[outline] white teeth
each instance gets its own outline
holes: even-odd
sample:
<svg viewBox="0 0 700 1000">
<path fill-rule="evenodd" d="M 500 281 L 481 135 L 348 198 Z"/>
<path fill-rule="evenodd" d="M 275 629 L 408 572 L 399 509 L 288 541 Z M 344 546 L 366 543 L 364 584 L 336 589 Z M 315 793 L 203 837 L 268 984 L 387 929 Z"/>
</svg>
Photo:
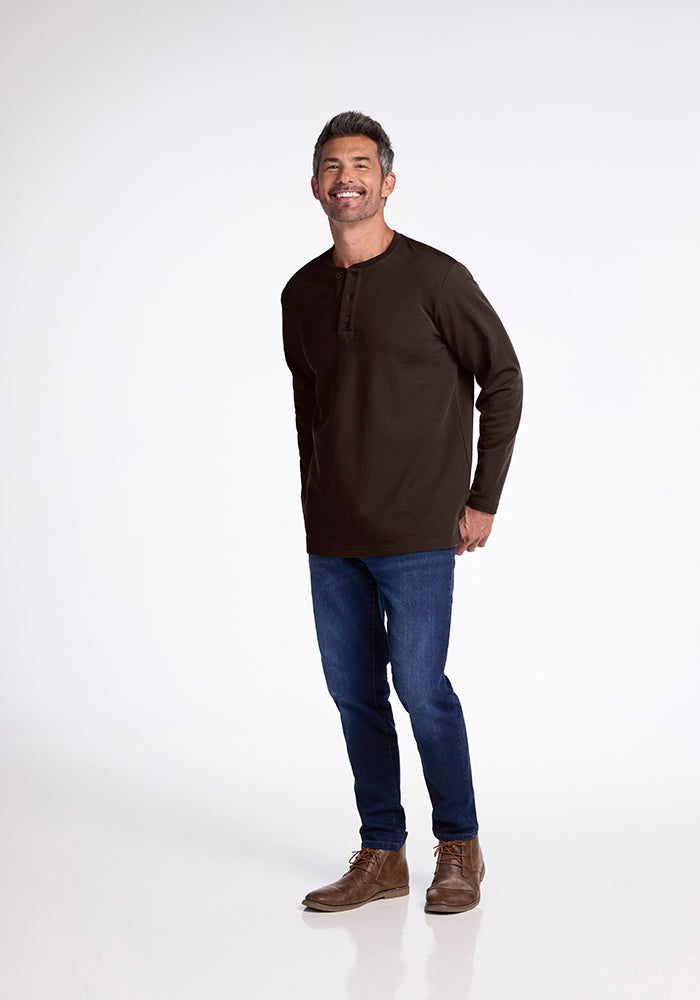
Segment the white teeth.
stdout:
<svg viewBox="0 0 700 1000">
<path fill-rule="evenodd" d="M 352 198 L 360 196 L 359 192 L 339 192 L 334 195 L 335 198 Z"/>
</svg>

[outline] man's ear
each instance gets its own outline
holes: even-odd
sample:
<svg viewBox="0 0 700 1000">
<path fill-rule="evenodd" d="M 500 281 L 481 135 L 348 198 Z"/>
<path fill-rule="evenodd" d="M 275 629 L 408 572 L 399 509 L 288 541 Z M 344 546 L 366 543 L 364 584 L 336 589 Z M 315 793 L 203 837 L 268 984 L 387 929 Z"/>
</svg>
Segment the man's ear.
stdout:
<svg viewBox="0 0 700 1000">
<path fill-rule="evenodd" d="M 314 197 L 319 201 L 318 187 L 318 183 L 315 177 L 311 177 L 311 186 Z"/>
<path fill-rule="evenodd" d="M 395 173 L 391 172 L 386 175 L 382 184 L 381 196 L 384 198 L 388 197 L 394 190 L 396 182 L 396 178 Z"/>
</svg>

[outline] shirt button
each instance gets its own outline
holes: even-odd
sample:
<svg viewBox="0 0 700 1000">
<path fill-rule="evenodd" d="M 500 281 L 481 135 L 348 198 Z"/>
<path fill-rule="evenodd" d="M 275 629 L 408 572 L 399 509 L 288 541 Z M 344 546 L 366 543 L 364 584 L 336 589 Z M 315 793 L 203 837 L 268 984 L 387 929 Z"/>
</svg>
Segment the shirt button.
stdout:
<svg viewBox="0 0 700 1000">
<path fill-rule="evenodd" d="M 336 273 L 335 276 L 336 279 L 340 279 L 342 278 L 342 274 L 340 273 Z"/>
<path fill-rule="evenodd" d="M 350 318 L 349 316 L 345 316 L 343 320 L 345 325 L 349 324 L 350 320 Z"/>
</svg>

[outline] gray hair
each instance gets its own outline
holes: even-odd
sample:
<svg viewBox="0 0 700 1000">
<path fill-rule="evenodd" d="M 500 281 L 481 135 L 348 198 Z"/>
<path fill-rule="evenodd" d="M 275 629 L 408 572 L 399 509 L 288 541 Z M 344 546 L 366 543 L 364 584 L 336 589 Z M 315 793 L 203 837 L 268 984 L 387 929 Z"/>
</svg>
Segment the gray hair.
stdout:
<svg viewBox="0 0 700 1000">
<path fill-rule="evenodd" d="M 358 111 L 348 111 L 337 115 L 327 122 L 317 140 L 315 145 L 313 157 L 313 176 L 318 178 L 322 148 L 329 139 L 352 136 L 363 136 L 375 141 L 383 180 L 392 169 L 394 156 L 389 137 L 378 122 Z"/>
</svg>

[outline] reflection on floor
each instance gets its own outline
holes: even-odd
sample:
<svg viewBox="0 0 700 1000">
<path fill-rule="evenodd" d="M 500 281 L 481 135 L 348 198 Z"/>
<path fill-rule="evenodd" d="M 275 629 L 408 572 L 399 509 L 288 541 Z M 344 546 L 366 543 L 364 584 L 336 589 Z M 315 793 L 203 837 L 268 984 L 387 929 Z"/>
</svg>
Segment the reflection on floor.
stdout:
<svg viewBox="0 0 700 1000">
<path fill-rule="evenodd" d="M 423 913 L 424 892 L 434 870 L 430 830 L 410 832 L 411 895 L 339 914 L 311 912 L 299 905 L 306 891 L 339 876 L 355 843 L 346 796 L 329 783 L 309 789 L 292 780 L 276 785 L 273 775 L 241 777 L 241 767 L 213 740 L 117 734 L 113 739 L 34 734 L 5 746 L 1 833 L 4 860 L 1 957 L 5 996 L 28 1000 L 204 1000 L 286 998 L 434 1000 L 508 1000 L 695 999 L 700 993 L 697 822 L 680 791 L 655 800 L 655 814 L 663 816 L 662 830 L 645 830 L 647 803 L 619 796 L 542 795 L 540 807 L 513 796 L 499 807 L 482 795 L 482 838 L 487 864 L 482 904 L 472 912 L 446 916 Z M 337 834 L 309 846 L 309 802 L 320 798 L 339 820 Z"/>
</svg>

